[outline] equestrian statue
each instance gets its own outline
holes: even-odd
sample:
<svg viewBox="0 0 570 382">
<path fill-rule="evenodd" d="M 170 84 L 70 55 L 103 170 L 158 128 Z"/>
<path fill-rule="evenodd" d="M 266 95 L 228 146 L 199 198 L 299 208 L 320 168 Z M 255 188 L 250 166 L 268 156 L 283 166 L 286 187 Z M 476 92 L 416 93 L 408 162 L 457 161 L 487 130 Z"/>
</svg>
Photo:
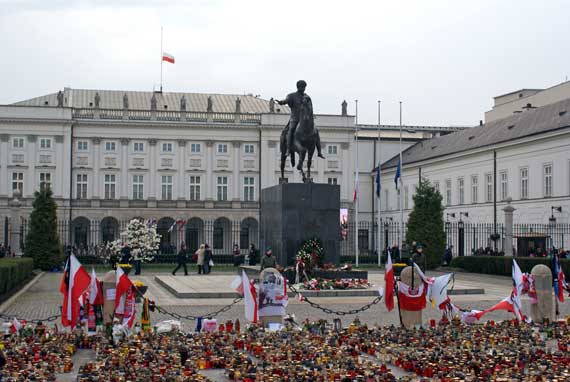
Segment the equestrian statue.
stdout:
<svg viewBox="0 0 570 382">
<path fill-rule="evenodd" d="M 311 98 L 305 92 L 307 84 L 303 79 L 297 82 L 297 91 L 292 93 L 288 94 L 284 100 L 275 100 L 279 105 L 289 105 L 291 112 L 290 119 L 281 134 L 280 141 L 281 163 L 281 177 L 284 178 L 284 172 L 287 155 L 290 155 L 292 168 L 295 166 L 295 153 L 299 154 L 299 161 L 296 168 L 301 172 L 304 184 L 311 181 L 311 166 L 313 154 L 316 148 L 319 157 L 324 159 L 321 149 L 320 135 L 314 124 L 313 108 Z M 307 156 L 307 175 L 303 169 L 303 164 Z"/>
</svg>

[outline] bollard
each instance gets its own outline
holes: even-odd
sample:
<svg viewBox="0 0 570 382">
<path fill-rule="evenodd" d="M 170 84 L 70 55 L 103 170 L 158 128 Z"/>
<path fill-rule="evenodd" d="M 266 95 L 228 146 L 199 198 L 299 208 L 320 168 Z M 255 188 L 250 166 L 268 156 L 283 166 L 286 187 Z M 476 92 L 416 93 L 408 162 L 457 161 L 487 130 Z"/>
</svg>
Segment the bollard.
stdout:
<svg viewBox="0 0 570 382">
<path fill-rule="evenodd" d="M 400 309 L 402 324 L 405 328 L 412 328 L 417 325 L 422 325 L 422 311 L 409 311 L 402 309 Z M 402 270 L 401 275 L 401 281 L 409 286 L 413 285 L 412 284 L 412 267 L 408 266 Z M 413 271 L 414 281 L 414 288 L 418 289 L 417 288 L 421 285 L 422 281 L 418 273 Z"/>
<path fill-rule="evenodd" d="M 552 272 L 550 268 L 543 264 L 535 265 L 530 273 L 534 276 L 537 296 L 537 304 L 531 304 L 531 318 L 536 323 L 543 323 L 546 318 L 550 322 L 554 322 L 554 304 Z"/>
</svg>

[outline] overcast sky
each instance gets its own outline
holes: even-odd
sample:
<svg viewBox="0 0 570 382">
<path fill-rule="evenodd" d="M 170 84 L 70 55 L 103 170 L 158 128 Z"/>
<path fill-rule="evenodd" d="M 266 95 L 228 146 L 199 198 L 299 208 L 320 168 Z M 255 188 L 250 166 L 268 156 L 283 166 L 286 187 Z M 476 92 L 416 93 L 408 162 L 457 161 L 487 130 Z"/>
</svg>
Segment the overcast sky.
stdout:
<svg viewBox="0 0 570 382">
<path fill-rule="evenodd" d="M 160 83 L 160 27 L 164 26 L 164 51 L 175 55 L 176 65 L 164 65 L 164 91 L 177 91 L 238 94 L 250 93 L 281 98 L 294 89 L 298 78 L 308 81 L 307 89 L 317 113 L 339 113 L 342 99 L 349 101 L 349 112 L 354 114 L 354 100 L 359 99 L 359 122 L 375 124 L 377 120 L 377 100 L 382 100 L 382 123 L 398 123 L 398 101 L 404 101 L 403 121 L 407 124 L 434 125 L 475 125 L 491 107 L 493 96 L 523 88 L 544 88 L 563 82 L 570 73 L 568 41 L 570 2 L 562 0 L 481 0 L 463 1 L 453 0 L 381 1 L 291 0 L 282 2 L 266 0 L 104 0 L 98 1 L 44 0 L 0 0 L 0 105 L 53 92 L 64 87 L 137 90 L 151 90 Z"/>
</svg>

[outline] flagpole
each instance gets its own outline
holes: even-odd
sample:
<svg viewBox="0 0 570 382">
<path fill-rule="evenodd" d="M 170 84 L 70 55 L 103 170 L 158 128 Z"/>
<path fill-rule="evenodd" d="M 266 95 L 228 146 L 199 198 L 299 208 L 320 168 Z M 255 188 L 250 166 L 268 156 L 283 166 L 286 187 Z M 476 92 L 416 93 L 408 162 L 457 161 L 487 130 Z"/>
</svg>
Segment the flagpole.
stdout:
<svg viewBox="0 0 570 382">
<path fill-rule="evenodd" d="M 400 238 L 399 239 L 400 249 L 399 254 L 400 252 L 400 260 L 403 247 L 404 238 L 403 237 L 403 203 L 402 199 L 403 195 L 403 172 L 402 149 L 402 100 L 399 103 L 399 151 L 400 171 L 399 184 L 400 182 L 399 193 L 400 221 L 399 234 Z"/>
<path fill-rule="evenodd" d="M 355 205 L 355 244 L 355 266 L 358 267 L 359 265 L 358 240 L 359 211 L 358 204 L 359 199 L 358 190 L 358 179 L 359 175 L 358 164 L 359 155 L 358 142 L 358 100 L 355 100 L 355 140 L 356 144 L 355 167 L 355 197 L 354 201 Z"/>
<path fill-rule="evenodd" d="M 161 25 L 161 43 L 160 47 L 161 51 L 160 56 L 160 91 L 162 94 L 163 84 L 163 28 Z"/>
<path fill-rule="evenodd" d="M 381 257 L 381 196 L 381 188 L 380 179 L 377 180 L 378 183 L 377 188 L 378 193 L 377 198 L 377 244 L 378 264 L 379 268 L 382 264 Z M 381 157 L 382 154 L 381 149 L 381 102 L 382 101 L 378 100 L 378 160 L 377 164 L 378 168 L 377 173 L 377 177 L 379 178 L 381 170 L 380 167 L 382 162 Z"/>
</svg>

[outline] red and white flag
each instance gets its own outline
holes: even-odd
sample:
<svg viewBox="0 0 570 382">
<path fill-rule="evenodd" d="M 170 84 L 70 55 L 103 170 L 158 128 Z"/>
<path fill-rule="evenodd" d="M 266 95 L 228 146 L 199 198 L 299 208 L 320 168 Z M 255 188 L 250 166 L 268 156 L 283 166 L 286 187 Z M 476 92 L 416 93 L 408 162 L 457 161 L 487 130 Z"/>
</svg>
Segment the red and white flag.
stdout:
<svg viewBox="0 0 570 382">
<path fill-rule="evenodd" d="M 163 52 L 162 57 L 162 61 L 165 61 L 173 64 L 175 63 L 175 59 L 173 55 L 169 54 L 170 53 Z"/>
<path fill-rule="evenodd" d="M 23 320 L 21 322 L 16 318 L 14 318 L 10 326 L 10 330 L 12 334 L 18 333 L 21 328 L 27 323 Z"/>
<path fill-rule="evenodd" d="M 240 296 L 243 296 L 244 295 L 244 291 L 242 277 L 240 277 L 239 274 L 232 282 L 231 284 L 231 288 L 235 290 Z"/>
<path fill-rule="evenodd" d="M 136 315 L 136 302 L 135 293 L 133 288 L 129 288 L 126 293 L 126 297 L 125 300 L 123 320 L 122 324 L 128 327 L 128 328 L 132 328 Z"/>
<path fill-rule="evenodd" d="M 132 288 L 132 282 L 124 272 L 121 267 L 118 267 L 116 271 L 116 282 L 115 305 L 115 314 L 124 314 L 125 311 L 126 295 L 129 289 Z"/>
<path fill-rule="evenodd" d="M 419 311 L 423 310 L 426 306 L 426 288 L 424 283 L 421 283 L 418 289 L 413 289 L 406 284 L 400 281 L 398 284 L 398 296 L 400 307 L 401 309 L 409 311 Z"/>
<path fill-rule="evenodd" d="M 513 305 L 514 312 L 518 320 L 524 320 L 524 316 L 522 313 L 522 306 L 521 297 L 524 285 L 523 276 L 522 272 L 517 263 L 515 259 L 513 259 L 512 268 L 513 290 L 511 296 L 511 301 Z"/>
<path fill-rule="evenodd" d="M 391 256 L 388 251 L 387 258 L 387 262 L 385 266 L 385 273 L 384 277 L 385 283 L 385 304 L 388 311 L 391 311 L 394 307 L 394 290 L 395 280 L 394 273 Z"/>
<path fill-rule="evenodd" d="M 245 317 L 249 322 L 257 323 L 258 319 L 258 306 L 257 293 L 252 279 L 251 282 L 244 271 L 242 271 L 242 279 L 244 294 Z"/>
<path fill-rule="evenodd" d="M 75 327 L 80 318 L 80 298 L 89 286 L 91 279 L 88 273 L 74 255 L 70 255 L 67 261 L 60 287 L 60 292 L 64 295 L 62 311 L 62 325 L 65 326 Z"/>
<path fill-rule="evenodd" d="M 513 302 L 510 296 L 502 300 L 498 303 L 490 308 L 486 309 L 482 311 L 474 311 L 474 312 L 473 316 L 479 320 L 486 314 L 493 311 L 500 310 L 504 310 L 513 313 L 515 313 Z"/>
<path fill-rule="evenodd" d="M 91 280 L 89 293 L 88 298 L 90 305 L 103 305 L 104 303 L 102 291 L 99 280 L 97 279 L 96 274 L 94 269 L 92 269 L 91 276 Z"/>
</svg>

